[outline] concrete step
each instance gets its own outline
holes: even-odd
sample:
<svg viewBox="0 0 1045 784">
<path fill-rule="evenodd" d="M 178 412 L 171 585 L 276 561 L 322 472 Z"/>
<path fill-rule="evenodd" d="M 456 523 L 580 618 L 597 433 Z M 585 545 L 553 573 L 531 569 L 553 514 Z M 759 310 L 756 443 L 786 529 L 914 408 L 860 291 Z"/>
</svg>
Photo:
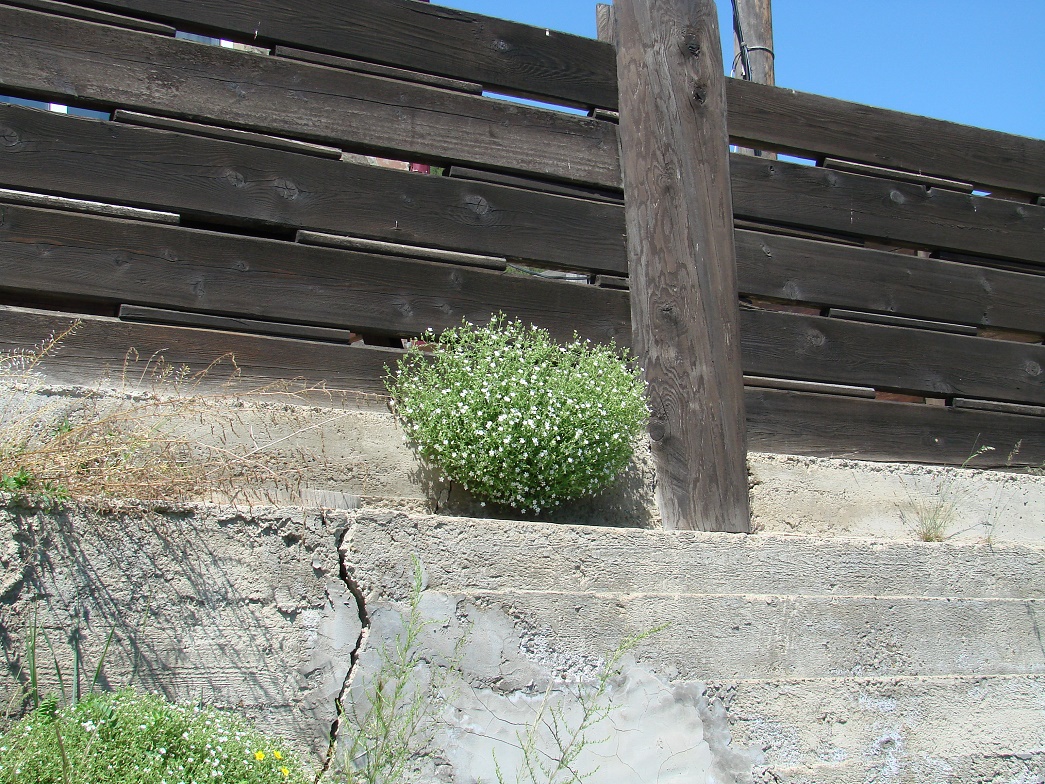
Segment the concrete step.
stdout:
<svg viewBox="0 0 1045 784">
<path fill-rule="evenodd" d="M 423 558 L 430 585 L 443 591 L 524 589 L 536 591 L 698 593 L 726 594 L 1027 599 L 1045 595 L 1045 547 L 1035 545 L 940 543 L 776 535 L 740 535 L 610 528 L 432 516 L 413 516 L 363 512 L 353 517 L 356 527 L 351 540 L 372 571 L 398 556 L 410 542 L 423 543 Z"/>
<path fill-rule="evenodd" d="M 1045 549 L 1029 545 L 993 546 L 774 535 L 746 536 L 581 527 L 370 512 L 350 512 L 341 555 L 373 606 L 404 598 L 414 554 L 424 566 L 433 625 L 451 635 L 473 629 L 464 663 L 482 662 L 466 680 L 483 694 L 519 695 L 542 681 L 533 674 L 541 666 L 570 677 L 615 648 L 624 636 L 669 624 L 635 651 L 633 667 L 653 674 L 679 693 L 700 694 L 704 736 L 714 760 L 734 751 L 751 757 L 729 763 L 737 775 L 713 780 L 781 784 L 850 784 L 854 782 L 1002 782 L 1042 784 L 1045 764 Z"/>
<path fill-rule="evenodd" d="M 883 772 L 903 757 L 908 773 L 918 769 L 927 775 L 908 779 L 916 781 L 950 780 L 933 777 L 948 765 L 961 766 L 971 770 L 985 759 L 1008 757 L 1018 761 L 1045 761 L 1045 676 L 994 676 L 974 678 L 963 677 L 855 678 L 720 681 L 705 685 L 707 697 L 721 702 L 729 718 L 733 744 L 762 748 L 766 761 L 784 781 L 872 781 L 871 771 Z"/>
</svg>

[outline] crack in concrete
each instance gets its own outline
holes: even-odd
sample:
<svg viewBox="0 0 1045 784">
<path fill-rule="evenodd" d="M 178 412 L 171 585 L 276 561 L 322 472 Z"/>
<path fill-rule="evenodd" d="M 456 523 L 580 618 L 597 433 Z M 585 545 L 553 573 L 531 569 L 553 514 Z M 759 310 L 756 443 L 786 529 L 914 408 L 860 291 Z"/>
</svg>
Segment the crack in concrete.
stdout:
<svg viewBox="0 0 1045 784">
<path fill-rule="evenodd" d="M 326 756 L 314 782 L 318 784 L 328 772 L 334 760 L 338 736 L 344 714 L 344 702 L 353 682 L 358 666 L 360 657 L 366 645 L 371 626 L 371 622 L 362 589 L 349 572 L 347 560 L 342 553 L 342 545 L 353 531 L 356 523 L 352 523 L 337 534 L 334 542 L 340 567 L 340 578 L 354 598 L 361 627 L 355 646 L 349 656 L 349 666 L 340 690 L 335 700 L 335 716 L 330 728 L 330 742 Z M 323 518 L 326 523 L 325 513 Z"/>
</svg>

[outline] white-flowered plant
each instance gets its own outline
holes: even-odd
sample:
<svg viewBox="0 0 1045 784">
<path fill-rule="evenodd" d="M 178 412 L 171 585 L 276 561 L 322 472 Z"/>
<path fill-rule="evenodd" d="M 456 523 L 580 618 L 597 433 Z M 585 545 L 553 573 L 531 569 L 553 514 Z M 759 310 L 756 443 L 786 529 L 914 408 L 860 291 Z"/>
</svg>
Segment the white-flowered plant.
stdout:
<svg viewBox="0 0 1045 784">
<path fill-rule="evenodd" d="M 576 338 L 566 346 L 556 343 L 546 331 L 498 316 L 484 327 L 467 323 L 438 335 L 428 331 L 421 339 L 436 346 L 432 354 L 413 348 L 400 363 L 397 376 L 387 384 L 396 415 L 422 456 L 479 499 L 531 512 L 552 508 L 567 500 L 591 495 L 608 486 L 626 466 L 648 417 L 643 383 L 623 351 Z"/>
</svg>

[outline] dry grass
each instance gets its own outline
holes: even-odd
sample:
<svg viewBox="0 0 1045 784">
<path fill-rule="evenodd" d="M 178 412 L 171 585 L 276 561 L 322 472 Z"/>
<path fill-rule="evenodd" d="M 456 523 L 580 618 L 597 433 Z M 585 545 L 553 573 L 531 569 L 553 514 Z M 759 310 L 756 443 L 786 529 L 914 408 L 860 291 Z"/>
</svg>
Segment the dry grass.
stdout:
<svg viewBox="0 0 1045 784">
<path fill-rule="evenodd" d="M 118 390 L 102 393 L 84 388 L 60 395 L 52 394 L 39 371 L 40 364 L 76 327 L 52 336 L 34 348 L 0 354 L 0 488 L 35 502 L 51 503 L 67 499 L 127 498 L 173 502 L 193 500 L 266 501 L 265 493 L 285 499 L 299 495 L 306 466 L 315 466 L 323 458 L 298 446 L 300 435 L 346 414 L 336 411 L 322 423 L 303 418 L 296 428 L 294 405 L 272 407 L 272 428 L 259 427 L 256 418 L 248 423 L 240 413 L 242 403 L 231 398 L 233 392 L 259 398 L 302 400 L 317 389 L 282 385 L 244 390 L 235 389 L 239 375 L 233 357 L 223 357 L 201 372 L 173 367 L 156 356 L 143 361 L 130 351 Z M 200 389 L 205 378 L 212 389 L 216 380 L 228 391 L 205 395 Z"/>
</svg>

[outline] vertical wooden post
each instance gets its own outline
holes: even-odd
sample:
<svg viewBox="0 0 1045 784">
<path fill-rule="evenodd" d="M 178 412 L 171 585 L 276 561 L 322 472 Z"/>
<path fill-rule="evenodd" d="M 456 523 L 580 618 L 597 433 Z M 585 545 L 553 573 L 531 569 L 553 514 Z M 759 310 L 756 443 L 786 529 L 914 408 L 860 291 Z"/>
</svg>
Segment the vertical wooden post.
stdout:
<svg viewBox="0 0 1045 784">
<path fill-rule="evenodd" d="M 671 528 L 742 532 L 750 531 L 738 305 L 722 55 L 714 0 L 617 0 L 614 9 L 617 39 L 621 156 L 624 183 L 634 349 L 648 382 L 652 414 L 650 430 L 657 473 L 658 502 L 665 525 Z"/>
</svg>

